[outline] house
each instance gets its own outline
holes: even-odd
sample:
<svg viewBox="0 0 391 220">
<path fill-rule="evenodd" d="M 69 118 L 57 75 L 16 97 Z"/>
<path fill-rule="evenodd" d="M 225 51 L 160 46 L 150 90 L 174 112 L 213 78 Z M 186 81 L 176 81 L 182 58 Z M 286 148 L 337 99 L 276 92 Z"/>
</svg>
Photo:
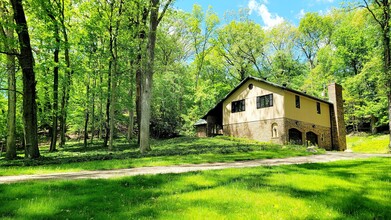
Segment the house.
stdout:
<svg viewBox="0 0 391 220">
<path fill-rule="evenodd" d="M 198 137 L 204 137 L 222 134 L 229 136 L 249 138 L 265 142 L 271 142 L 280 144 L 295 143 L 293 144 L 315 145 L 330 150 L 346 150 L 346 133 L 343 113 L 344 115 L 342 93 L 342 87 L 335 83 L 328 85 L 329 100 L 327 101 L 289 88 L 285 86 L 281 86 L 256 77 L 247 77 L 201 119 L 195 125 Z"/>
</svg>

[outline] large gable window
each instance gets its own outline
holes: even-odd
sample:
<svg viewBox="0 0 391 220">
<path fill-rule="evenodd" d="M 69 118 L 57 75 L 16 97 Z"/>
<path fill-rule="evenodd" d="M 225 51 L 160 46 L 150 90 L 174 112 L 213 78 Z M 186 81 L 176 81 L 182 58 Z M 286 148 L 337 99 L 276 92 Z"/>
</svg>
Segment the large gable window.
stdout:
<svg viewBox="0 0 391 220">
<path fill-rule="evenodd" d="M 242 100 L 235 101 L 231 103 L 231 109 L 232 113 L 245 111 L 245 101 L 244 99 Z"/>
<path fill-rule="evenodd" d="M 267 94 L 269 95 L 259 96 L 257 98 L 257 109 L 262 108 L 264 108 L 273 106 L 273 94 Z"/>
</svg>

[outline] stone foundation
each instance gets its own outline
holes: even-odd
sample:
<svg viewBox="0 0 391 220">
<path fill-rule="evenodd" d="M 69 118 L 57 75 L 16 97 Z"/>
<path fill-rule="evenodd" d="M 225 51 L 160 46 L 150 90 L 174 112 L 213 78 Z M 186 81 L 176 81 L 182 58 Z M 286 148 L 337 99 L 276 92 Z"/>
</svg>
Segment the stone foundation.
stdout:
<svg viewBox="0 0 391 220">
<path fill-rule="evenodd" d="M 241 123 L 226 125 L 223 126 L 224 135 L 238 137 L 247 138 L 264 142 L 269 142 L 279 144 L 285 144 L 289 143 L 289 129 L 296 129 L 301 132 L 301 138 L 302 144 L 307 145 L 307 133 L 311 132 L 317 136 L 317 145 L 330 151 L 332 147 L 331 128 L 321 126 L 294 120 L 285 118 L 281 118 L 279 119 L 266 120 L 258 121 Z"/>
<path fill-rule="evenodd" d="M 285 118 L 285 134 L 288 134 L 289 134 L 289 129 L 293 128 L 299 130 L 302 134 L 302 143 L 307 146 L 306 135 L 308 132 L 312 132 L 317 135 L 318 146 L 327 150 L 332 150 L 332 145 L 331 128 L 317 125 L 300 121 Z M 286 141 L 284 142 L 289 143 L 289 139 L 288 135 L 286 135 Z"/>
</svg>

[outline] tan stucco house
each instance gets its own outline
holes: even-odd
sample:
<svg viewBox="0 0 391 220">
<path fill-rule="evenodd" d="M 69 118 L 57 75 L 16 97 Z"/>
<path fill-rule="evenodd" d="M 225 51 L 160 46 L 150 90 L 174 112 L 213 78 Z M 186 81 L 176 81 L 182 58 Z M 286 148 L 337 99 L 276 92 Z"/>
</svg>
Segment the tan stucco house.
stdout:
<svg viewBox="0 0 391 220">
<path fill-rule="evenodd" d="M 271 142 L 280 144 L 295 143 L 293 144 L 315 145 L 330 150 L 346 150 L 346 133 L 343 115 L 343 110 L 342 87 L 334 83 L 328 86 L 329 97 L 328 101 L 282 86 L 267 81 L 259 78 L 251 77 L 247 77 L 201 119 L 195 125 L 198 137 L 204 137 L 222 134 L 227 136 L 242 137 L 253 139 L 266 142 Z"/>
</svg>

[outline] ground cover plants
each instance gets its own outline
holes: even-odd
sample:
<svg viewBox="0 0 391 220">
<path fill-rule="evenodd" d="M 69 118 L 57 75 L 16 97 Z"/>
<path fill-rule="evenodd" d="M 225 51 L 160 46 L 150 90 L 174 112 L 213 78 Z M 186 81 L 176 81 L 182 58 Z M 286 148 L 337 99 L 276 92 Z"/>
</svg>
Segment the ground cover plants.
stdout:
<svg viewBox="0 0 391 220">
<path fill-rule="evenodd" d="M 281 158 L 295 156 L 301 156 L 314 154 L 306 151 L 306 147 L 302 146 L 289 145 L 285 146 L 236 138 L 225 137 L 203 138 L 181 137 L 177 138 L 164 140 L 154 140 L 152 144 L 152 151 L 145 154 L 140 153 L 136 142 L 128 143 L 124 140 L 118 140 L 114 151 L 107 151 L 107 149 L 101 147 L 102 143 L 97 143 L 86 148 L 82 147 L 82 143 L 75 142 L 71 142 L 57 152 L 49 153 L 46 146 L 41 146 L 42 158 L 35 160 L 29 160 L 21 159 L 13 161 L 7 161 L 2 158 L 0 160 L 0 175 L 38 174 L 42 173 L 65 172 L 85 170 L 95 170 L 127 168 L 147 166 L 157 166 L 181 164 L 191 164 L 217 162 L 228 162 L 244 160 L 260 159 Z M 324 153 L 322 149 L 316 153 Z M 21 157 L 23 152 L 19 152 Z"/>
<path fill-rule="evenodd" d="M 149 176 L 141 176 L 102 180 L 53 181 L 41 182 L 40 181 L 0 185 L 0 219 L 46 219 L 50 218 L 61 219 L 387 219 L 391 218 L 391 176 L 389 172 L 391 165 L 390 158 L 375 158 L 365 160 L 343 161 L 329 163 L 292 165 L 211 171 Z"/>
</svg>

